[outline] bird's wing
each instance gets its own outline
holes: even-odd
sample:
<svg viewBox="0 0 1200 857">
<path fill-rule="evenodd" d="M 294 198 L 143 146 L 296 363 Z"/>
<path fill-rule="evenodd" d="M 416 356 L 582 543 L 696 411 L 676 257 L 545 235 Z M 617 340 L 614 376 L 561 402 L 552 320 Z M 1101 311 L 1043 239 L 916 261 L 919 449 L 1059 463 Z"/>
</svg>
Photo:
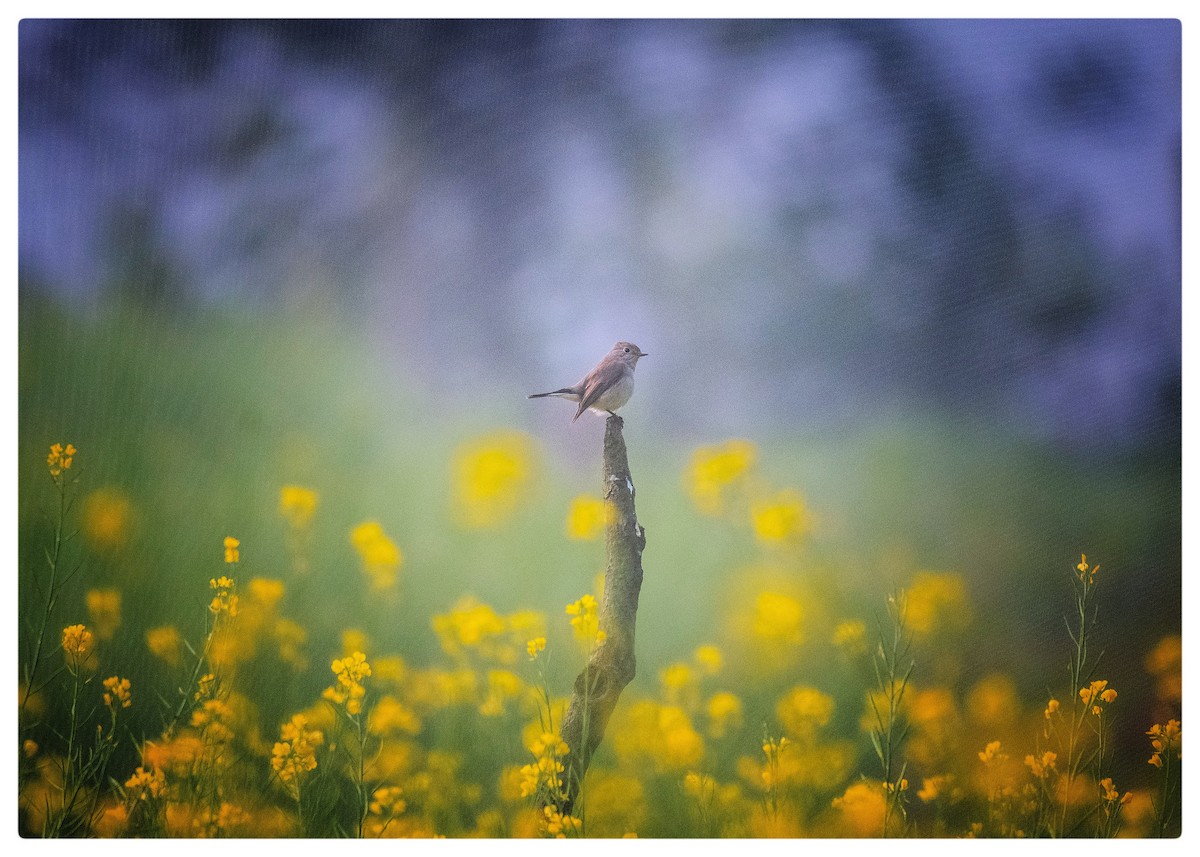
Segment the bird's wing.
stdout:
<svg viewBox="0 0 1200 857">
<path fill-rule="evenodd" d="M 590 407 L 597 402 L 603 392 L 606 388 L 605 379 L 598 373 L 590 378 L 582 390 L 579 407 L 572 421 L 578 418 L 585 411 Z"/>
</svg>

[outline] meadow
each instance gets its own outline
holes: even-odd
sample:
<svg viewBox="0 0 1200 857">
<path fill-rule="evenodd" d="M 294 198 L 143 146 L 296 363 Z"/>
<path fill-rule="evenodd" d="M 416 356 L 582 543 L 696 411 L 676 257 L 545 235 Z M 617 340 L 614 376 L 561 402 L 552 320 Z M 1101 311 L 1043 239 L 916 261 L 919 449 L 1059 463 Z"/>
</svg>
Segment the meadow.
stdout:
<svg viewBox="0 0 1200 857">
<path fill-rule="evenodd" d="M 647 545 L 637 632 L 638 667 L 572 805 L 562 802 L 570 750 L 557 734 L 575 675 L 605 635 L 595 619 L 605 563 L 598 420 L 561 429 L 595 451 L 574 458 L 566 444 L 529 427 L 522 393 L 458 408 L 380 363 L 340 315 L 302 308 L 268 318 L 201 307 L 183 317 L 139 307 L 80 308 L 24 295 L 19 312 L 19 811 L 22 836 L 319 837 L 1154 837 L 1180 834 L 1181 699 L 1180 526 L 1178 456 L 1072 456 L 947 414 L 894 416 L 847 433 L 678 440 L 638 421 L 637 398 L 626 410 L 626 438 Z"/>
</svg>

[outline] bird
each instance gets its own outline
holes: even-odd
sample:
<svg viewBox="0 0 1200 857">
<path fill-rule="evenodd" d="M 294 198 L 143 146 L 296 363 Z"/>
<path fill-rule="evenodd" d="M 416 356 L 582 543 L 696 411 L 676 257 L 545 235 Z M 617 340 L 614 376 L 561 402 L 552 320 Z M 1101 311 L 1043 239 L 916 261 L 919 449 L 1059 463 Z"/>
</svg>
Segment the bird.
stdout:
<svg viewBox="0 0 1200 857">
<path fill-rule="evenodd" d="M 631 397 L 634 389 L 634 370 L 639 359 L 648 355 L 630 342 L 618 341 L 601 361 L 581 380 L 575 385 L 544 393 L 530 394 L 528 398 L 558 397 L 578 402 L 578 408 L 572 420 L 573 424 L 585 410 L 590 409 L 598 413 L 606 413 L 615 416 L 615 411 L 627 403 Z"/>
</svg>

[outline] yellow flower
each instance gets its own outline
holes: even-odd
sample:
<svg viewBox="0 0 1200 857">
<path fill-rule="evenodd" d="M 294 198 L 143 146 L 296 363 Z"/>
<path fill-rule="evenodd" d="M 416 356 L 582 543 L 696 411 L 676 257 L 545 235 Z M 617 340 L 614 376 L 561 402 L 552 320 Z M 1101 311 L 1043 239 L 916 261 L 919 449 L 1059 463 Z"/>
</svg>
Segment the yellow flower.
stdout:
<svg viewBox="0 0 1200 857">
<path fill-rule="evenodd" d="M 1057 699 L 1051 698 L 1048 702 L 1047 706 L 1044 711 L 1044 718 L 1048 720 L 1056 713 L 1060 710 L 1060 704 Z"/>
<path fill-rule="evenodd" d="M 739 697 L 730 692 L 720 692 L 713 695 L 708 701 L 706 708 L 708 719 L 708 734 L 714 738 L 723 738 L 732 731 L 740 728 L 742 724 L 743 705 Z"/>
<path fill-rule="evenodd" d="M 591 594 L 585 594 L 582 598 L 566 607 L 566 613 L 573 617 L 570 622 L 577 640 L 589 651 L 595 646 L 603 643 L 606 638 L 605 632 L 599 628 L 598 604 Z"/>
<path fill-rule="evenodd" d="M 794 645 L 800 644 L 804 637 L 802 626 L 804 615 L 803 606 L 798 599 L 783 593 L 767 591 L 759 594 L 756 600 L 752 628 L 753 634 L 763 640 Z"/>
<path fill-rule="evenodd" d="M 1090 686 L 1080 689 L 1079 694 L 1085 706 L 1090 706 L 1093 714 L 1097 715 L 1101 714 L 1103 709 L 1100 703 L 1111 704 L 1117 697 L 1116 691 L 1107 687 L 1108 682 L 1104 680 L 1091 681 Z"/>
<path fill-rule="evenodd" d="M 650 760 L 661 771 L 684 771 L 697 765 L 704 756 L 704 742 L 702 736 L 696 732 L 686 712 L 678 706 L 662 705 L 650 700 L 636 702 L 627 709 L 621 708 L 622 722 L 614 734 L 614 747 L 619 758 L 635 765 Z"/>
<path fill-rule="evenodd" d="M 407 803 L 403 798 L 403 789 L 398 786 L 383 786 L 375 789 L 372 793 L 368 808 L 370 815 L 374 816 L 380 821 L 389 820 L 404 813 L 407 807 Z M 383 833 L 383 827 L 381 826 L 378 833 Z"/>
<path fill-rule="evenodd" d="M 257 605 L 268 611 L 274 608 L 285 593 L 285 587 L 282 581 L 262 578 L 252 578 L 247 585 L 247 590 L 250 597 Z"/>
<path fill-rule="evenodd" d="M 321 731 L 309 729 L 306 715 L 296 713 L 289 721 L 281 726 L 280 732 L 281 740 L 275 743 L 272 750 L 272 767 L 278 774 L 281 781 L 293 795 L 298 795 L 299 782 L 304 775 L 318 767 L 314 749 L 323 743 L 325 737 Z"/>
<path fill-rule="evenodd" d="M 878 835 L 882 830 L 886 813 L 887 801 L 882 789 L 865 782 L 858 782 L 848 787 L 841 797 L 835 798 L 832 803 L 833 807 L 841 812 L 843 818 L 852 833 L 859 837 Z"/>
<path fill-rule="evenodd" d="M 39 747 L 37 743 L 31 739 L 27 739 L 23 742 L 22 747 L 23 753 L 26 758 L 31 758 L 37 754 Z"/>
<path fill-rule="evenodd" d="M 350 656 L 332 661 L 331 668 L 337 679 L 337 684 L 323 692 L 322 696 L 336 704 L 345 706 L 347 714 L 356 715 L 362 712 L 362 700 L 365 695 L 365 688 L 362 683 L 365 678 L 371 675 L 371 668 L 363 653 L 356 651 Z"/>
<path fill-rule="evenodd" d="M 526 646 L 530 659 L 535 659 L 539 653 L 544 651 L 546 647 L 546 637 L 537 637 L 528 641 Z"/>
<path fill-rule="evenodd" d="M 87 658 L 94 646 L 94 635 L 82 624 L 68 626 L 63 629 L 61 646 L 69 662 L 77 665 Z"/>
<path fill-rule="evenodd" d="M 180 663 L 181 655 L 181 637 L 179 632 L 174 626 L 163 626 L 150 629 L 146 632 L 147 646 L 152 654 L 172 666 L 176 666 Z"/>
<path fill-rule="evenodd" d="M 197 689 L 193 696 L 194 701 L 201 701 L 216 698 L 218 687 L 216 677 L 213 673 L 206 673 L 199 678 L 197 682 Z"/>
<path fill-rule="evenodd" d="M 210 611 L 217 615 L 236 616 L 238 612 L 239 598 L 233 591 L 236 585 L 232 578 L 223 575 L 218 578 L 210 579 L 210 588 L 214 590 L 214 596 L 209 606 Z M 236 548 L 234 548 L 235 558 L 232 562 L 236 562 Z"/>
<path fill-rule="evenodd" d="M 1145 663 L 1147 671 L 1157 679 L 1156 691 L 1159 699 L 1168 702 L 1176 702 L 1182 699 L 1182 638 L 1178 635 L 1170 635 L 1161 639 L 1147 657 Z"/>
<path fill-rule="evenodd" d="M 533 611 L 521 611 L 505 616 L 500 615 L 490 606 L 468 596 L 459 600 L 448 613 L 435 615 L 431 622 L 444 652 L 456 658 L 463 659 L 473 654 L 485 660 L 495 662 L 505 666 L 513 666 L 519 661 L 522 641 L 527 654 L 532 639 L 543 637 L 545 630 L 545 618 Z"/>
<path fill-rule="evenodd" d="M 458 513 L 462 523 L 469 528 L 496 528 L 508 522 L 517 510 L 533 475 L 534 447 L 532 440 L 524 434 L 503 432 L 469 441 L 460 447 L 455 456 L 455 489 Z"/>
<path fill-rule="evenodd" d="M 360 557 L 362 570 L 369 577 L 373 589 L 377 591 L 389 589 L 395 585 L 397 573 L 403 562 L 403 556 L 399 548 L 387 535 L 377 521 L 367 521 L 355 527 L 351 532 L 350 539 Z"/>
<path fill-rule="evenodd" d="M 925 803 L 930 803 L 937 799 L 949 786 L 952 781 L 951 775 L 939 775 L 929 778 L 924 778 L 922 782 L 922 787 L 917 793 L 918 798 Z"/>
<path fill-rule="evenodd" d="M 715 676 L 721 671 L 723 664 L 723 658 L 721 650 L 716 645 L 704 645 L 695 649 L 693 656 L 695 661 L 706 675 Z"/>
<path fill-rule="evenodd" d="M 969 606 L 965 583 L 961 575 L 954 573 L 926 572 L 917 573 L 904 595 L 904 608 L 906 624 L 916 635 L 928 635 L 939 629 L 960 630 L 969 625 Z"/>
<path fill-rule="evenodd" d="M 135 801 L 144 801 L 153 798 L 159 798 L 165 794 L 167 785 L 165 776 L 162 770 L 155 768 L 148 770 L 139 766 L 131 777 L 123 784 L 133 797 Z"/>
<path fill-rule="evenodd" d="M 796 738 L 810 740 L 814 737 L 817 730 L 827 725 L 832 717 L 835 705 L 832 697 L 814 688 L 803 686 L 796 686 L 776 704 L 776 716 L 786 731 Z"/>
<path fill-rule="evenodd" d="M 55 443 L 50 448 L 47 463 L 51 477 L 57 479 L 63 470 L 70 469 L 72 462 L 72 457 L 77 451 L 73 445 L 68 443 L 65 448 L 59 443 Z"/>
<path fill-rule="evenodd" d="M 984 676 L 970 689 L 967 699 L 967 708 L 972 720 L 979 725 L 987 727 L 1001 727 L 1014 721 L 1020 710 L 1020 702 L 1016 686 L 1012 679 L 1004 674 L 996 673 Z"/>
<path fill-rule="evenodd" d="M 1001 742 L 997 740 L 988 743 L 983 751 L 979 752 L 978 756 L 981 762 L 988 764 L 1007 758 L 1000 752 Z"/>
<path fill-rule="evenodd" d="M 734 439 L 720 445 L 697 448 L 693 453 L 691 463 L 684 475 L 684 485 L 699 511 L 707 515 L 717 515 L 722 511 L 728 500 L 728 493 L 742 482 L 754 464 L 757 454 L 755 446 L 749 441 Z"/>
<path fill-rule="evenodd" d="M 293 529 L 300 530 L 306 528 L 314 517 L 318 502 L 318 494 L 314 490 L 295 485 L 284 485 L 280 491 L 279 513 Z"/>
<path fill-rule="evenodd" d="M 113 676 L 102 681 L 104 687 L 103 700 L 105 705 L 113 709 L 120 708 L 129 708 L 131 704 L 131 683 L 129 679 Z"/>
<path fill-rule="evenodd" d="M 1179 720 L 1171 719 L 1166 725 L 1154 724 L 1146 734 L 1151 737 L 1151 744 L 1155 752 L 1149 760 L 1149 764 L 1159 767 L 1163 767 L 1164 755 L 1174 750 L 1177 758 L 1181 756 L 1181 724 Z"/>
<path fill-rule="evenodd" d="M 594 540 L 603 534 L 607 520 L 607 507 L 603 499 L 589 495 L 581 495 L 574 498 L 569 509 L 566 522 L 566 531 L 569 538 L 577 540 Z"/>
<path fill-rule="evenodd" d="M 190 723 L 192 727 L 199 729 L 205 744 L 211 746 L 229 743 L 234 736 L 231 726 L 234 720 L 234 713 L 232 709 L 226 702 L 216 699 L 206 699 L 197 709 L 193 710 Z"/>
<path fill-rule="evenodd" d="M 752 524 L 757 538 L 761 541 L 769 543 L 785 541 L 803 534 L 808 528 L 808 516 L 805 505 L 799 494 L 790 490 L 783 490 L 752 505 L 750 511 Z"/>
<path fill-rule="evenodd" d="M 224 540 L 224 562 L 228 564 L 239 563 L 239 540 L 231 536 L 227 536 Z"/>
<path fill-rule="evenodd" d="M 422 724 L 414 711 L 391 695 L 385 695 L 378 700 L 371 710 L 368 719 L 368 731 L 373 735 L 382 737 L 395 733 L 403 733 L 416 736 L 421 730 Z"/>
<path fill-rule="evenodd" d="M 562 839 L 568 836 L 578 836 L 582 829 L 582 822 L 577 818 L 569 814 L 563 815 L 559 810 L 552 806 L 544 806 L 543 810 L 544 818 L 543 827 L 544 833 L 550 837 Z"/>
<path fill-rule="evenodd" d="M 1093 582 L 1096 574 L 1099 570 L 1101 566 L 1090 567 L 1087 562 L 1085 554 L 1081 554 L 1081 561 L 1076 567 L 1079 579 L 1089 584 Z"/>
<path fill-rule="evenodd" d="M 485 698 L 477 708 L 483 716 L 492 717 L 504 716 L 508 708 L 508 704 L 514 700 L 519 699 L 526 689 L 525 683 L 514 673 L 508 670 L 494 670 L 487 671 L 488 687 Z"/>
<path fill-rule="evenodd" d="M 1040 757 L 1036 757 L 1031 754 L 1027 755 L 1024 760 L 1025 764 L 1030 770 L 1034 777 L 1041 779 L 1045 777 L 1051 772 L 1056 770 L 1056 764 L 1057 754 L 1050 751 L 1045 751 Z"/>
<path fill-rule="evenodd" d="M 1110 802 L 1116 802 L 1120 801 L 1120 795 L 1115 788 L 1111 776 L 1103 779 L 1097 784 L 1103 800 Z"/>
<path fill-rule="evenodd" d="M 90 493 L 84 503 L 82 515 L 83 520 L 82 525 L 83 534 L 91 546 L 99 550 L 111 550 L 121 547 L 126 541 L 132 515 L 132 508 L 129 499 L 115 488 L 102 488 Z"/>
<path fill-rule="evenodd" d="M 122 601 L 120 591 L 115 589 L 94 589 L 88 591 L 85 596 L 85 604 L 94 627 L 96 636 L 102 640 L 110 640 L 121 623 L 121 605 Z"/>
<path fill-rule="evenodd" d="M 522 798 L 537 795 L 553 798 L 560 797 L 564 785 L 560 775 L 566 770 L 561 761 L 569 752 L 568 746 L 557 733 L 547 732 L 531 743 L 530 750 L 534 757 L 535 761 L 522 767 L 520 771 L 520 791 Z"/>
</svg>

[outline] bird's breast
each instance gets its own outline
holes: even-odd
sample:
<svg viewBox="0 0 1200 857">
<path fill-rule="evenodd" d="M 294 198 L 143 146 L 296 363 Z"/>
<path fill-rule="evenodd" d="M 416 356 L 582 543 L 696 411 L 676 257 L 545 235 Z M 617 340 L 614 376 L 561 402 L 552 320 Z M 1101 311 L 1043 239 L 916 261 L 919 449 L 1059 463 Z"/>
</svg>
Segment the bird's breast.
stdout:
<svg viewBox="0 0 1200 857">
<path fill-rule="evenodd" d="M 614 411 L 626 404 L 632 396 L 634 389 L 634 379 L 633 372 L 623 372 L 621 377 L 600 396 L 592 407 L 599 412 Z"/>
</svg>

